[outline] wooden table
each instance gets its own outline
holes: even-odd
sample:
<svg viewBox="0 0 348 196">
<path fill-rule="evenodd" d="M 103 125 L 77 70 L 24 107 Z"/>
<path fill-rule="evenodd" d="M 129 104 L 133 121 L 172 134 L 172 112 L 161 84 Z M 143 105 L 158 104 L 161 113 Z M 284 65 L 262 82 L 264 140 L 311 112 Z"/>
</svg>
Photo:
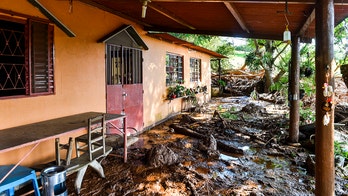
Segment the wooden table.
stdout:
<svg viewBox="0 0 348 196">
<path fill-rule="evenodd" d="M 47 140 L 56 138 L 67 134 L 76 132 L 87 129 L 88 123 L 88 119 L 99 115 L 104 114 L 99 112 L 87 112 L 85 113 L 77 114 L 43 121 L 25 125 L 0 130 L 0 153 L 21 148 L 30 145 L 39 143 Z M 119 114 L 112 114 L 106 113 L 106 123 L 117 120 L 123 120 L 124 146 L 124 162 L 128 161 L 127 160 L 127 143 L 126 116 Z"/>
</svg>

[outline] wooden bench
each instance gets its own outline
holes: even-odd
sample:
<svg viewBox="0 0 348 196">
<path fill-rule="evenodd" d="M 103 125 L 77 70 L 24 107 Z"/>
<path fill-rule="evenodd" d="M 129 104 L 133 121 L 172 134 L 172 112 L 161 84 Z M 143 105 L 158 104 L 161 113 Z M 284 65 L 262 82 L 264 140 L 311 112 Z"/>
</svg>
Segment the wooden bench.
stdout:
<svg viewBox="0 0 348 196">
<path fill-rule="evenodd" d="M 91 161 L 90 161 L 88 152 L 83 154 L 79 157 L 73 158 L 68 166 L 65 166 L 66 168 L 67 175 L 70 175 L 76 172 L 77 172 L 77 176 L 75 182 L 75 189 L 78 195 L 80 192 L 82 183 L 84 175 L 89 165 L 92 169 L 93 169 L 98 173 L 100 177 L 105 178 L 104 170 L 103 169 L 101 165 L 101 161 L 112 151 L 112 147 L 108 146 L 106 146 L 106 151 L 104 155 L 102 151 L 95 153 L 96 157 L 96 158 Z"/>
</svg>

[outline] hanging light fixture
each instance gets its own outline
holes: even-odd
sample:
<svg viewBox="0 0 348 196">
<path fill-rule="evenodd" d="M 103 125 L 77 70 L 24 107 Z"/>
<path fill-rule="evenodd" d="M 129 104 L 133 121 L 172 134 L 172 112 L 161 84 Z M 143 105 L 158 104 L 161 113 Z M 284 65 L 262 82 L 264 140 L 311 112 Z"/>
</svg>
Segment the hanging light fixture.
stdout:
<svg viewBox="0 0 348 196">
<path fill-rule="evenodd" d="M 289 23 L 288 25 L 287 23 L 284 33 L 283 31 L 283 41 L 286 42 L 290 42 L 291 40 L 291 33 L 288 28 Z"/>
<path fill-rule="evenodd" d="M 288 28 L 289 24 L 288 17 L 287 19 L 287 14 L 289 14 L 288 7 L 288 3 L 286 0 L 285 5 L 285 9 L 284 14 L 286 21 L 286 28 L 284 32 L 283 33 L 283 41 L 286 42 L 291 42 L 291 33 Z"/>
<path fill-rule="evenodd" d="M 147 5 L 149 1 L 150 3 L 150 0 L 143 0 L 142 3 L 143 3 L 142 6 L 142 16 L 141 14 L 142 18 L 143 18 L 147 17 L 146 16 Z"/>
</svg>

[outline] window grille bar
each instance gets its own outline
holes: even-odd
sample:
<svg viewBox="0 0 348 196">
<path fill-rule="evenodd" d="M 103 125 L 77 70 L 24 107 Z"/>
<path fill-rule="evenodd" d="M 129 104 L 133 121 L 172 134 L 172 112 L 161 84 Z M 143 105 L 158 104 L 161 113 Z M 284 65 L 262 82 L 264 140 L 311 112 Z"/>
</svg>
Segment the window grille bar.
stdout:
<svg viewBox="0 0 348 196">
<path fill-rule="evenodd" d="M 139 49 L 131 48 L 117 45 L 107 44 L 107 49 L 106 62 L 107 70 L 108 84 L 129 84 L 142 83 L 142 51 Z"/>
</svg>

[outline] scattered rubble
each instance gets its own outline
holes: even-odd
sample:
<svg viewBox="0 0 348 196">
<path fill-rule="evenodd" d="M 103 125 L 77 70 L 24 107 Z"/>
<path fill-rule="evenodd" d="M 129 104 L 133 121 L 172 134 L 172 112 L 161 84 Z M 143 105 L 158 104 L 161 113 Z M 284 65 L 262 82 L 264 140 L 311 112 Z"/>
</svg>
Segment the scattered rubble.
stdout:
<svg viewBox="0 0 348 196">
<path fill-rule="evenodd" d="M 300 127 L 300 140 L 301 146 L 292 146 L 287 144 L 288 128 L 287 106 L 282 103 L 251 99 L 250 97 L 242 96 L 238 97 L 214 98 L 208 105 L 208 112 L 182 114 L 139 135 L 137 141 L 128 148 L 128 163 L 123 163 L 122 155 L 123 149 L 118 148 L 102 162 L 106 178 L 102 179 L 89 168 L 82 184 L 81 195 L 135 195 L 139 196 L 146 195 L 277 195 L 314 195 L 315 184 L 314 173 L 315 161 L 313 148 L 314 132 L 314 123 Z M 336 167 L 336 176 L 335 195 L 348 195 L 348 173 L 346 160 L 342 160 Z M 337 107 L 337 131 L 346 142 L 348 126 L 348 107 L 340 103 Z M 69 195 L 75 195 L 73 185 L 73 177 L 69 176 L 67 180 Z"/>
</svg>

